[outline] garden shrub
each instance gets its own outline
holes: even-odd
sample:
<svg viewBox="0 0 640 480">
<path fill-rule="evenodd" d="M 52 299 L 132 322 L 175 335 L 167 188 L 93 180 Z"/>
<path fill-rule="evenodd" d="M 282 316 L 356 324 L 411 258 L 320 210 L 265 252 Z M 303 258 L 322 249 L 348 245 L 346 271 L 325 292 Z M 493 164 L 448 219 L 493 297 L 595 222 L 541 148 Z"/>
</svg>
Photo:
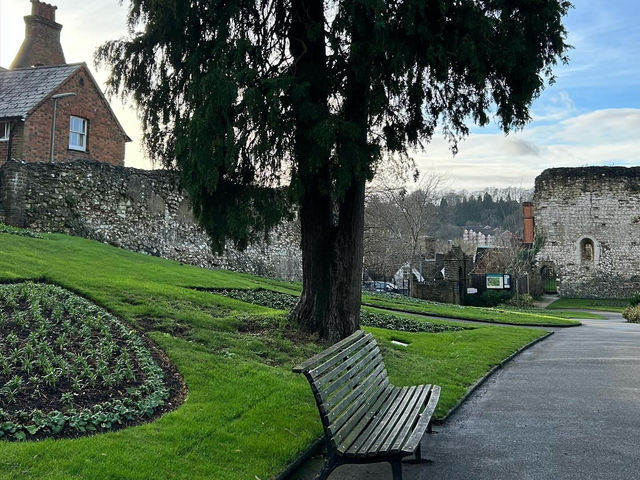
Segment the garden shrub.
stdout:
<svg viewBox="0 0 640 480">
<path fill-rule="evenodd" d="M 629 301 L 629 306 L 634 307 L 640 305 L 640 292 L 635 292 L 631 297 Z"/>
<path fill-rule="evenodd" d="M 531 295 L 527 294 L 520 294 L 522 295 L 515 296 L 515 295 L 508 299 L 505 303 L 506 305 L 524 308 L 529 307 L 534 307 L 534 299 Z"/>
<path fill-rule="evenodd" d="M 640 323 L 640 304 L 634 304 L 636 305 L 631 305 L 626 308 L 625 309 L 622 314 L 627 321 L 631 323 Z"/>
<path fill-rule="evenodd" d="M 479 307 L 494 307 L 506 302 L 510 299 L 512 295 L 509 291 L 497 290 L 487 290 L 480 294 L 466 295 L 464 303 L 465 305 Z"/>
</svg>

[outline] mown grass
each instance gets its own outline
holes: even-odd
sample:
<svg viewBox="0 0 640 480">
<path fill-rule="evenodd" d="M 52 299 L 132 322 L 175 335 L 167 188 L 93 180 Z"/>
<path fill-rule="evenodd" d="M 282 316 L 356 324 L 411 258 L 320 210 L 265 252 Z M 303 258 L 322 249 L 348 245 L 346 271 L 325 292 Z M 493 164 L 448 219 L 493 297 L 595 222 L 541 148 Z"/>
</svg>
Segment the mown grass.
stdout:
<svg viewBox="0 0 640 480">
<path fill-rule="evenodd" d="M 0 442 L 0 478 L 61 480 L 88 479 L 267 479 L 276 475 L 323 432 L 312 395 L 304 378 L 291 373 L 291 367 L 324 347 L 288 326 L 285 312 L 258 306 L 191 288 L 265 288 L 287 292 L 297 291 L 298 286 L 230 272 L 206 270 L 126 251 L 87 240 L 60 235 L 45 235 L 43 240 L 0 233 L 0 282 L 38 279 L 66 287 L 94 301 L 147 334 L 165 351 L 183 376 L 189 392 L 185 404 L 152 423 L 91 437 L 39 442 Z M 436 413 L 441 418 L 479 377 L 520 347 L 545 333 L 541 330 L 505 327 L 467 325 L 463 331 L 434 333 L 411 333 L 369 328 L 380 341 L 392 380 L 399 384 L 435 383 L 443 386 L 442 399 Z M 400 348 L 390 343 L 395 338 L 410 345 Z"/>
<path fill-rule="evenodd" d="M 600 311 L 621 312 L 624 310 L 629 303 L 629 299 L 589 299 L 567 298 L 560 298 L 546 307 L 548 310 L 560 309 L 583 309 Z"/>
<path fill-rule="evenodd" d="M 462 306 L 432 302 L 399 296 L 363 294 L 363 305 L 378 307 L 433 316 L 496 323 L 538 326 L 564 326 L 579 325 L 580 322 L 559 316 L 551 312 L 544 314 L 530 311 L 505 308 L 489 308 Z"/>
</svg>

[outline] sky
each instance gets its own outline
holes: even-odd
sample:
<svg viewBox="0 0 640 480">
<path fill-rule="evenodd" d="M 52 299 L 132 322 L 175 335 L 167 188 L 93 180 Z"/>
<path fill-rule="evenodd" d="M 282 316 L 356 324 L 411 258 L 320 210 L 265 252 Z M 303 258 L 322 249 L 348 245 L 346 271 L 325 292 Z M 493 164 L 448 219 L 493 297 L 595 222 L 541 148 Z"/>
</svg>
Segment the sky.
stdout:
<svg viewBox="0 0 640 480">
<path fill-rule="evenodd" d="M 596 165 L 640 165 L 640 28 L 640 11 L 635 0 L 573 0 L 574 7 L 565 19 L 569 42 L 572 46 L 569 65 L 555 67 L 556 83 L 547 87 L 532 107 L 532 121 L 522 130 L 505 136 L 496 125 L 471 129 L 471 133 L 459 146 L 459 153 L 453 157 L 444 138 L 437 134 L 424 151 L 412 154 L 421 172 L 436 171 L 445 175 L 452 189 L 476 191 L 490 188 L 514 187 L 531 188 L 535 179 L 545 168 Z M 127 0 L 121 6 L 117 0 L 52 0 L 58 6 L 56 20 L 63 25 L 61 39 L 67 63 L 86 61 L 102 85 L 108 73 L 93 66 L 93 52 L 103 42 L 125 36 L 126 30 Z M 8 67 L 22 43 L 24 32 L 23 16 L 30 14 L 30 0 L 0 0 L 0 66 Z M 142 151 L 140 126 L 133 106 L 123 104 L 119 98 L 111 98 L 112 107 L 133 142 L 128 144 L 125 162 L 128 167 L 152 168 L 152 164 Z"/>
</svg>

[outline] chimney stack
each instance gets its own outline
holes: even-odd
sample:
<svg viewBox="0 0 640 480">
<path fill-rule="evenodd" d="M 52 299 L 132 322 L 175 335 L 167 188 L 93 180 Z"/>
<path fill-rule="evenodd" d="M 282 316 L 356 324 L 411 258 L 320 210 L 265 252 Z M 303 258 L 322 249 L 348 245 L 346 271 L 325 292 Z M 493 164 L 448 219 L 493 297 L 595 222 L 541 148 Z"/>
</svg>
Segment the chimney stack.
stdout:
<svg viewBox="0 0 640 480">
<path fill-rule="evenodd" d="M 523 244 L 534 244 L 535 224 L 533 208 L 533 204 L 529 202 L 525 202 L 523 205 Z"/>
<path fill-rule="evenodd" d="M 424 255 L 425 259 L 435 259 L 436 257 L 436 239 L 432 237 L 428 236 L 427 236 L 425 237 L 424 238 L 424 245 L 425 251 Z"/>
<path fill-rule="evenodd" d="M 63 26 L 55 22 L 55 12 L 58 7 L 35 0 L 31 0 L 32 6 L 32 12 L 30 16 L 24 17 L 25 23 L 25 38 L 21 47 L 10 68 L 12 69 L 48 65 L 61 65 L 66 63 L 60 40 L 60 33 Z"/>
</svg>

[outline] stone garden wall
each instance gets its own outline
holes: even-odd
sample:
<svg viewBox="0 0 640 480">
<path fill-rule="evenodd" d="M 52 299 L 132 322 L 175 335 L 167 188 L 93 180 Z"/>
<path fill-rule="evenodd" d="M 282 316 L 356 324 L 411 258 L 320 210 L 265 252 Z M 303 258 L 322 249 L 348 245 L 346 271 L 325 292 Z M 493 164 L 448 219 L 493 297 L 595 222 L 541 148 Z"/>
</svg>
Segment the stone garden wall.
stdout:
<svg viewBox="0 0 640 480">
<path fill-rule="evenodd" d="M 175 179 L 171 173 L 163 170 L 140 170 L 87 161 L 53 164 L 10 162 L 0 167 L 0 220 L 13 226 L 26 227 L 39 231 L 67 233 L 96 240 L 134 251 L 208 268 L 222 268 L 291 280 L 301 279 L 301 262 L 299 231 L 296 223 L 285 224 L 270 236 L 269 242 L 260 242 L 252 245 L 243 253 L 229 247 L 222 256 L 212 254 L 206 234 L 195 223 L 188 200 L 176 185 Z"/>
<path fill-rule="evenodd" d="M 536 179 L 534 200 L 535 230 L 545 236 L 545 243 L 537 258 L 539 267 L 549 266 L 554 268 L 558 277 L 558 289 L 561 296 L 578 297 L 622 298 L 640 290 L 640 167 L 587 167 L 583 168 L 559 168 L 546 170 Z"/>
</svg>

